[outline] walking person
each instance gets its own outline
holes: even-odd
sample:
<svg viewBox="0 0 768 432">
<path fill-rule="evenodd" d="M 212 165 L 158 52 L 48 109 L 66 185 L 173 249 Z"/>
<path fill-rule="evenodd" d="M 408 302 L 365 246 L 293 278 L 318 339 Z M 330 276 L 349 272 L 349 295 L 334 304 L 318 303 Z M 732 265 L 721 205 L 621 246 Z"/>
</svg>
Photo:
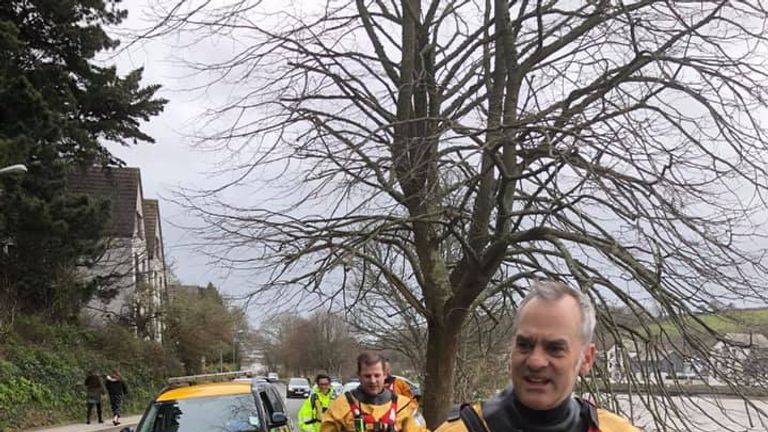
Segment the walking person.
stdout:
<svg viewBox="0 0 768 432">
<path fill-rule="evenodd" d="M 120 424 L 121 408 L 124 395 L 125 397 L 128 393 L 127 387 L 122 377 L 117 369 L 114 369 L 110 375 L 107 375 L 105 380 L 107 392 L 110 400 L 110 407 L 113 414 L 112 423 L 116 426 Z"/>
<path fill-rule="evenodd" d="M 520 304 L 514 319 L 510 370 L 512 386 L 491 399 L 476 405 L 464 405 L 449 416 L 448 421 L 439 427 L 435 432 L 494 432 L 517 431 L 581 432 L 639 432 L 637 428 L 621 417 L 573 395 L 578 376 L 588 373 L 596 357 L 596 347 L 592 341 L 596 319 L 593 305 L 586 295 L 560 282 L 548 281 L 537 283 Z"/>
<path fill-rule="evenodd" d="M 418 400 L 409 384 L 401 378 L 392 375 L 391 363 L 389 359 L 385 359 L 385 386 L 391 391 L 399 395 L 407 397 L 411 402 L 414 408 L 418 410 L 419 406 Z"/>
<path fill-rule="evenodd" d="M 384 365 L 386 378 L 384 382 L 386 387 L 392 392 L 398 395 L 405 396 L 410 401 L 409 404 L 413 410 L 413 415 L 418 424 L 422 426 L 426 426 L 426 423 L 419 409 L 419 401 L 410 385 L 402 379 L 393 375 L 389 359 L 385 359 Z"/>
<path fill-rule="evenodd" d="M 86 390 L 86 407 L 87 411 L 86 420 L 86 424 L 90 424 L 91 414 L 94 408 L 96 409 L 98 423 L 103 423 L 102 414 L 102 395 L 104 392 L 104 388 L 101 380 L 95 370 L 90 370 L 87 375 L 84 383 Z"/>
</svg>

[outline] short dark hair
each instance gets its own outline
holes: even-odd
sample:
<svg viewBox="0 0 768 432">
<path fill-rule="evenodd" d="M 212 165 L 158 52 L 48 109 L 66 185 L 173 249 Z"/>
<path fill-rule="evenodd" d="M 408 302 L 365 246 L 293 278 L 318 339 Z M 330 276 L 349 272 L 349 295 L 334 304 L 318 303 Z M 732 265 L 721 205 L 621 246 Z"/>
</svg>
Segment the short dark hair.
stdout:
<svg viewBox="0 0 768 432">
<path fill-rule="evenodd" d="M 330 376 L 320 373 L 322 374 L 318 374 L 315 379 L 315 383 L 318 384 L 321 379 L 326 379 L 330 382 L 331 381 Z"/>
<path fill-rule="evenodd" d="M 366 351 L 360 354 L 357 358 L 357 367 L 358 375 L 361 371 L 363 365 L 368 366 L 372 366 L 380 363 L 384 369 L 385 358 L 380 354 Z"/>
</svg>

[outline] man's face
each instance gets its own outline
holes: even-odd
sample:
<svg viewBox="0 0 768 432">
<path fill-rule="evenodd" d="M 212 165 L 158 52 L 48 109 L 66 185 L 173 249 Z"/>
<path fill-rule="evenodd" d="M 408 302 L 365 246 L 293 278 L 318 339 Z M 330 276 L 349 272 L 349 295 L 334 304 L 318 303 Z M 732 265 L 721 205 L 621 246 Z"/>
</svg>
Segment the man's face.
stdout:
<svg viewBox="0 0 768 432">
<path fill-rule="evenodd" d="M 360 383 L 360 387 L 363 391 L 365 393 L 371 396 L 379 395 L 384 389 L 384 378 L 385 380 L 384 368 L 382 362 L 379 362 L 373 365 L 367 365 L 363 364 L 358 372 Z"/>
<path fill-rule="evenodd" d="M 593 364 L 596 349 L 593 343 L 585 344 L 581 338 L 581 315 L 577 300 L 570 296 L 565 296 L 552 302 L 537 297 L 527 304 L 520 313 L 518 328 L 513 338 L 513 348 L 511 358 L 511 374 L 514 393 L 523 404 L 531 409 L 542 410 L 554 408 L 570 396 L 574 388 L 578 375 L 587 373 Z"/>
<path fill-rule="evenodd" d="M 319 389 L 321 393 L 325 394 L 329 392 L 330 386 L 330 380 L 323 378 L 321 378 L 321 379 L 317 381 L 318 389 Z"/>
</svg>

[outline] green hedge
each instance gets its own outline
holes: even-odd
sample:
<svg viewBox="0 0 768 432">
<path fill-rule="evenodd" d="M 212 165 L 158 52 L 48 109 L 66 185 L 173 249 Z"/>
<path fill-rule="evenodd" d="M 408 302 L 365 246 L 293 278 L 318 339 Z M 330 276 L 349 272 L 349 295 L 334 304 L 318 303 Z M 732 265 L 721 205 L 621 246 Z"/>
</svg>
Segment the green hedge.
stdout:
<svg viewBox="0 0 768 432">
<path fill-rule="evenodd" d="M 172 354 L 156 343 L 138 340 L 129 330 L 117 326 L 95 329 L 69 324 L 50 324 L 37 317 L 18 317 L 13 325 L 0 327 L 0 414 L 0 432 L 13 431 L 28 428 L 70 422 L 82 422 L 85 418 L 85 396 L 83 383 L 88 370 L 94 369 L 103 374 L 118 367 L 128 386 L 129 395 L 125 400 L 123 409 L 125 414 L 140 413 L 163 384 L 166 377 L 181 374 L 180 364 Z M 108 401 L 104 398 L 105 419 L 110 417 Z"/>
</svg>

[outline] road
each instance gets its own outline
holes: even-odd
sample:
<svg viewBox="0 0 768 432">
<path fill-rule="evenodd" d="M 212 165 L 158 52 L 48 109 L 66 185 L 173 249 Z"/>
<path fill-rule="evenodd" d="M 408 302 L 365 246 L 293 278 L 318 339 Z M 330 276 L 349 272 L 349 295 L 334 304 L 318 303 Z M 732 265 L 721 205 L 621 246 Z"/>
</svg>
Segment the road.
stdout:
<svg viewBox="0 0 768 432">
<path fill-rule="evenodd" d="M 663 417 L 667 417 L 675 409 L 681 411 L 682 415 L 692 423 L 688 428 L 697 432 L 718 432 L 722 431 L 761 432 L 768 430 L 768 417 L 758 415 L 757 410 L 768 413 L 768 401 L 757 399 L 750 400 L 755 406 L 747 408 L 743 400 L 732 398 L 712 396 L 671 397 L 675 407 L 664 405 L 664 399 L 659 397 L 649 398 L 645 396 L 645 404 L 636 394 L 631 402 L 628 396 L 620 397 L 620 405 L 623 412 L 627 417 L 632 417 L 634 423 L 648 432 L 654 432 L 660 430 L 653 426 L 653 420 L 648 405 L 659 404 L 657 409 Z"/>
<path fill-rule="evenodd" d="M 288 411 L 288 414 L 296 423 L 297 419 L 297 414 L 299 410 L 305 399 L 286 398 L 286 385 L 283 383 L 278 383 L 277 386 L 279 391 L 283 397 Z"/>
</svg>

